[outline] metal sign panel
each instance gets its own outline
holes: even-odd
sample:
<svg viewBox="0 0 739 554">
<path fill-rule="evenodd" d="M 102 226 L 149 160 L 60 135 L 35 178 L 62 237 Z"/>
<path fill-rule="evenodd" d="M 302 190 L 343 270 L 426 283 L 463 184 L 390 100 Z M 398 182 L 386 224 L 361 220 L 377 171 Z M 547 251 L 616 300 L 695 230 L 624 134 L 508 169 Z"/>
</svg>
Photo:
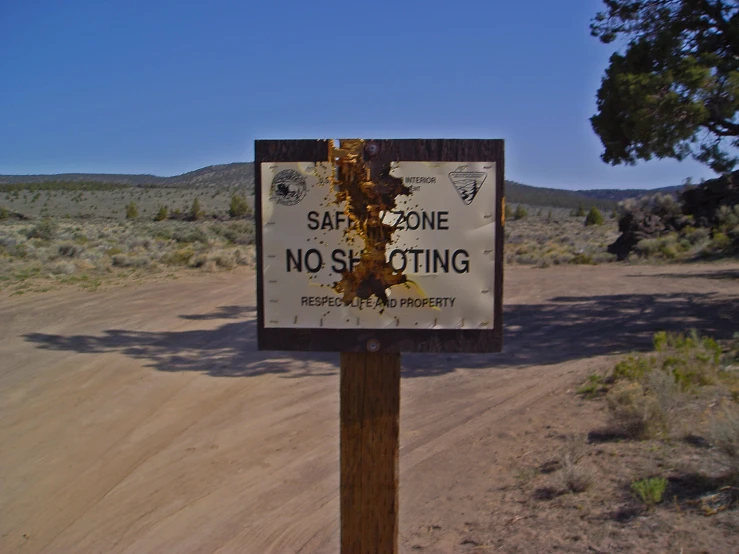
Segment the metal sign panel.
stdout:
<svg viewBox="0 0 739 554">
<path fill-rule="evenodd" d="M 259 348 L 287 350 L 382 351 L 497 351 L 501 350 L 503 141 L 489 140 L 351 140 L 334 145 L 327 141 L 257 141 L 255 150 L 258 253 Z"/>
</svg>

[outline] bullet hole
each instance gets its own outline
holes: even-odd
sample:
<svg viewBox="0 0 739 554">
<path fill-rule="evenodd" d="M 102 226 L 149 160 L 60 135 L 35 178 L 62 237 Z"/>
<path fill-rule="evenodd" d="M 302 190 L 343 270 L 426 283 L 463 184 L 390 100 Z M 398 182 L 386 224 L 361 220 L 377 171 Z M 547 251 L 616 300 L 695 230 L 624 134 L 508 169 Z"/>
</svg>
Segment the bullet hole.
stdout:
<svg viewBox="0 0 739 554">
<path fill-rule="evenodd" d="M 342 301 L 348 305 L 356 298 L 367 299 L 374 295 L 386 306 L 388 301 L 387 291 L 390 287 L 407 282 L 402 271 L 394 269 L 385 256 L 387 247 L 392 241 L 395 227 L 382 222 L 382 215 L 395 209 L 398 196 L 410 196 L 412 190 L 403 184 L 402 179 L 391 176 L 389 168 L 381 172 L 374 182 L 369 168 L 363 159 L 364 140 L 341 140 L 339 149 L 331 145 L 330 158 L 337 168 L 332 183 L 336 203 L 345 206 L 345 212 L 350 223 L 344 235 L 353 234 L 362 239 L 364 244 L 359 263 L 350 270 L 342 271 L 342 279 L 332 286 L 342 297 Z"/>
</svg>

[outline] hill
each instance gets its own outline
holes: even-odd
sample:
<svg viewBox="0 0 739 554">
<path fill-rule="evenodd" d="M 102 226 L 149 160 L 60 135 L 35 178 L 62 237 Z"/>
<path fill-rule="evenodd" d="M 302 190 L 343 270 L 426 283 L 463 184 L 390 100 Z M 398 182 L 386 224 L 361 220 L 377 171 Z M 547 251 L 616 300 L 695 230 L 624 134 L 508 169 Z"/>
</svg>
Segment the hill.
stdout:
<svg viewBox="0 0 739 554">
<path fill-rule="evenodd" d="M 33 184 L 51 182 L 88 182 L 117 184 L 134 186 L 141 185 L 159 185 L 168 179 L 168 178 L 145 174 L 104 174 L 82 173 L 64 173 L 60 174 L 13 175 L 0 175 L 0 184 L 22 185 L 27 184 Z"/>
<path fill-rule="evenodd" d="M 146 174 L 99 174 L 73 173 L 46 175 L 0 175 L 0 184 L 23 185 L 36 185 L 54 182 L 107 183 L 115 185 L 140 186 L 171 188 L 205 188 L 219 190 L 242 186 L 248 191 L 252 191 L 254 186 L 254 162 L 215 165 L 209 166 L 175 176 L 165 177 Z M 658 192 L 675 194 L 680 190 L 681 186 L 667 187 L 652 190 L 640 189 L 619 190 L 615 189 L 599 189 L 571 191 L 526 185 L 513 181 L 506 181 L 506 195 L 508 203 L 565 208 L 572 209 L 582 205 L 586 207 L 595 206 L 602 210 L 611 210 L 622 200 Z"/>
<path fill-rule="evenodd" d="M 610 210 L 616 207 L 617 201 L 591 197 L 579 191 L 568 191 L 557 189 L 530 186 L 512 181 L 505 181 L 506 200 L 509 205 L 519 203 L 538 206 L 566 208 L 572 209 L 577 208 L 581 205 L 587 208 L 594 206 L 602 210 Z"/>
<path fill-rule="evenodd" d="M 652 195 L 657 193 L 666 194 L 670 194 L 676 197 L 683 188 L 682 184 L 677 186 L 671 186 L 654 189 L 599 189 L 579 190 L 574 192 L 590 198 L 616 201 L 616 202 L 632 198 L 636 198 L 648 195 Z"/>
<path fill-rule="evenodd" d="M 233 163 L 209 166 L 180 175 L 166 178 L 163 186 L 188 187 L 229 188 L 237 186 L 245 186 L 249 190 L 253 190 L 254 184 L 254 162 L 249 162 L 245 163 Z"/>
<path fill-rule="evenodd" d="M 232 163 L 209 166 L 179 175 L 168 177 L 164 177 L 146 174 L 105 174 L 75 173 L 36 175 L 0 175 L 0 184 L 11 184 L 15 185 L 44 183 L 49 182 L 88 182 L 118 184 L 133 186 L 138 186 L 210 188 L 230 188 L 240 185 L 245 185 L 248 190 L 253 189 L 254 179 L 254 172 L 253 163 Z"/>
</svg>

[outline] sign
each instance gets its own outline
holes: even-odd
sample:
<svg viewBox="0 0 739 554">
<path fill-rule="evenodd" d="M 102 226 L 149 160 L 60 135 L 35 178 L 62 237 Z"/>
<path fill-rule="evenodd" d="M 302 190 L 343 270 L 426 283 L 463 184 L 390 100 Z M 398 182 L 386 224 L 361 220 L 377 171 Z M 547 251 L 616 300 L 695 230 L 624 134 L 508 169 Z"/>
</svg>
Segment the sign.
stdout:
<svg viewBox="0 0 739 554">
<path fill-rule="evenodd" d="M 419 160 L 439 141 L 356 141 L 324 142 L 325 156 L 264 156 L 270 146 L 319 141 L 258 141 L 256 151 L 260 348 L 330 350 L 493 351 L 499 351 L 502 319 L 502 207 L 503 173 L 502 141 L 445 141 L 448 151 L 436 159 Z"/>
</svg>

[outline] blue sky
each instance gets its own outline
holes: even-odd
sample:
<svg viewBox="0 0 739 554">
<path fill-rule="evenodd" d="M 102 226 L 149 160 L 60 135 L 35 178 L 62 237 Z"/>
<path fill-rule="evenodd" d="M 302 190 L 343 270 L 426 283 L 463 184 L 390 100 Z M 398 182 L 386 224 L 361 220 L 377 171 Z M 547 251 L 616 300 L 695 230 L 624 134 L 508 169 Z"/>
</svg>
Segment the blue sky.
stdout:
<svg viewBox="0 0 739 554">
<path fill-rule="evenodd" d="M 210 0 L 149 1 L 0 0 L 0 173 L 114 172 L 172 175 L 213 164 L 252 160 L 254 138 L 434 138 L 438 137 L 506 139 L 506 178 L 533 185 L 563 188 L 654 188 L 712 176 L 711 171 L 693 162 L 655 161 L 632 167 L 610 167 L 599 160 L 601 147 L 587 120 L 595 111 L 595 95 L 611 50 L 589 35 L 588 23 L 601 6 L 600 0 L 459 1 L 326 1 L 268 0 L 259 2 Z"/>
</svg>

